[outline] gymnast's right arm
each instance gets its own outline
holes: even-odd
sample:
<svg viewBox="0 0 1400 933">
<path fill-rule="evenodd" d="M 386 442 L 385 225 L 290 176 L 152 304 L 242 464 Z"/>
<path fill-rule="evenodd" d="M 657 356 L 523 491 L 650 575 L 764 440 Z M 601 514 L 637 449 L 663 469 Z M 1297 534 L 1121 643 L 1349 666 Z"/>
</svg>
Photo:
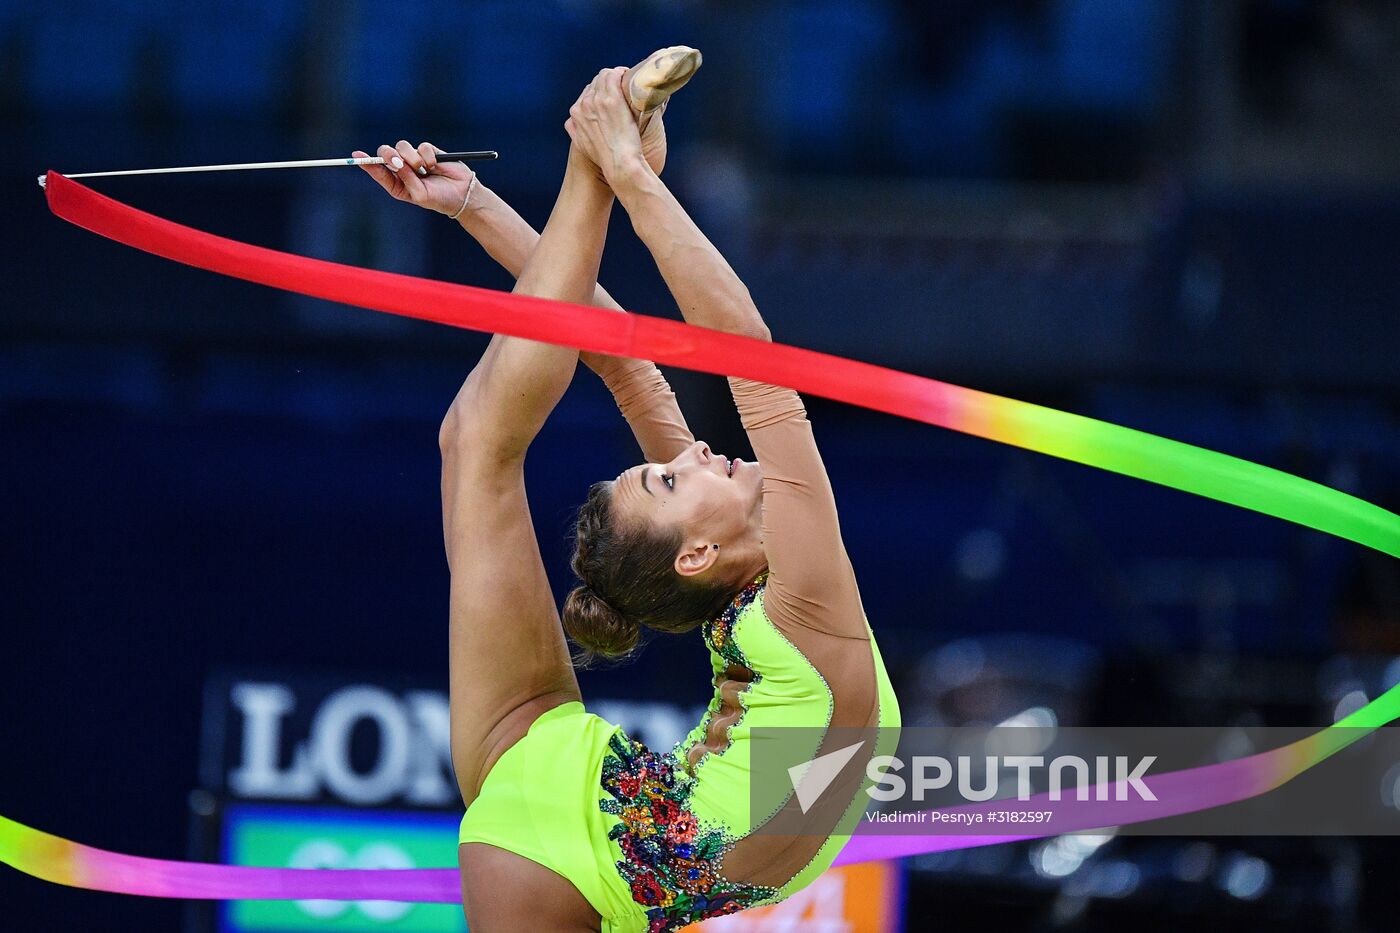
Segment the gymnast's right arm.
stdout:
<svg viewBox="0 0 1400 933">
<path fill-rule="evenodd" d="M 463 163 L 436 163 L 437 148 L 425 141 L 415 149 L 402 140 L 397 147 L 380 146 L 377 155 L 388 160 L 398 156 L 413 165 L 421 162 L 432 174 L 424 179 L 435 183 L 415 190 L 420 196 L 416 200 L 395 174 L 379 166 L 362 167 L 397 199 L 410 201 L 448 216 L 456 213 L 458 222 L 511 276 L 518 278 L 541 235 Z M 666 462 L 695 442 L 671 389 L 658 368 L 649 361 L 584 352 L 578 358 L 603 380 L 633 432 L 645 458 L 651 462 Z M 594 288 L 591 304 L 623 313 L 623 308 L 599 285 Z M 357 150 L 355 157 L 367 155 Z"/>
<path fill-rule="evenodd" d="M 800 397 L 790 389 L 731 378 L 736 404 L 763 472 L 763 544 L 771 575 L 765 604 L 773 621 L 790 634 L 799 629 L 860 640 L 869 639 L 855 576 L 843 545 L 833 494 Z M 594 95 L 567 126 L 574 141 L 597 164 L 653 256 L 687 323 L 771 342 L 770 332 L 742 281 L 642 157 L 637 130 L 619 86 Z"/>
</svg>

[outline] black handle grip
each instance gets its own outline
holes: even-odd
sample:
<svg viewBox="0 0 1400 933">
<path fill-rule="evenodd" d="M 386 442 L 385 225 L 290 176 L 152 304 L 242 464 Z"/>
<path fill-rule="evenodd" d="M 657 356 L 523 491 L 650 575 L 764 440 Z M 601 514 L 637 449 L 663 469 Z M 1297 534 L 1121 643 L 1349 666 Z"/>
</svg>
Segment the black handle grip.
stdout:
<svg viewBox="0 0 1400 933">
<path fill-rule="evenodd" d="M 456 162 L 497 160 L 499 153 L 495 151 L 438 152 L 435 157 L 438 162 Z"/>
</svg>

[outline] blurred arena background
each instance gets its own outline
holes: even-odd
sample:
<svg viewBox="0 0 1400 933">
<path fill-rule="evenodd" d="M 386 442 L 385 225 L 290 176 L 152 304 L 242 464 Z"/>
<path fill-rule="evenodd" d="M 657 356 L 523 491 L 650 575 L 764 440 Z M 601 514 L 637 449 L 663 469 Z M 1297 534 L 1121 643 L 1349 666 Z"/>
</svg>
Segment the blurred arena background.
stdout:
<svg viewBox="0 0 1400 933">
<path fill-rule="evenodd" d="M 702 48 L 706 66 L 669 111 L 670 182 L 747 282 L 778 339 L 1110 420 L 1269 464 L 1400 510 L 1400 4 L 1383 0 L 573 0 L 0 2 L 0 137 L 6 141 L 0 330 L 0 656 L 0 813 L 92 845 L 153 856 L 395 865 L 423 850 L 451 861 L 456 810 L 441 762 L 447 588 L 438 514 L 436 424 L 485 338 L 291 296 L 180 267 L 103 241 L 49 216 L 35 174 L 334 155 L 405 138 L 502 152 L 480 175 L 538 226 L 553 199 L 565 157 L 564 110 L 594 71 L 678 42 Z M 1251 513 L 974 439 L 812 400 L 864 598 L 912 724 L 999 722 L 1027 712 L 1067 725 L 1324 725 L 1400 678 L 1400 566 L 1376 553 Z M 1159 930 L 1392 931 L 1400 846 L 1387 839 L 1121 839 L 1106 835 L 921 858 L 847 885 L 865 919 L 723 929 L 1096 931 Z M 324 258 L 502 288 L 510 283 L 451 221 L 391 201 L 357 169 L 100 180 L 94 188 L 200 228 Z M 194 906 L 62 890 L 0 870 L 0 929 L 105 931 L 458 930 L 457 914 L 372 905 Z M 597 381 L 583 371 L 530 458 L 529 479 L 541 546 L 562 596 L 570 513 L 589 483 L 634 461 L 629 435 Z M 671 739 L 706 696 L 704 657 L 693 643 L 655 642 L 632 667 L 584 675 L 585 696 L 657 744 Z M 602 279 L 628 309 L 674 315 L 658 274 L 619 215 Z M 673 374 L 698 434 L 726 452 L 745 449 L 722 379 Z"/>
</svg>

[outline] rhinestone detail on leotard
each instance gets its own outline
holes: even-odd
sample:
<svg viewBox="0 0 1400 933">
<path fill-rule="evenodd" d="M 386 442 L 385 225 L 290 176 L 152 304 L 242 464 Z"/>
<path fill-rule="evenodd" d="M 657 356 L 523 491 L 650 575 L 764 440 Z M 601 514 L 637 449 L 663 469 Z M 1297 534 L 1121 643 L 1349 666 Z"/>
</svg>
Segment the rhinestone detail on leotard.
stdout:
<svg viewBox="0 0 1400 933">
<path fill-rule="evenodd" d="M 778 896 L 776 888 L 730 882 L 722 876 L 721 861 L 737 840 L 721 829 L 702 827 L 688 804 L 697 779 L 686 771 L 684 760 L 675 753 L 659 755 L 619 731 L 611 739 L 603 764 L 601 784 L 610 797 L 599 802 L 603 811 L 620 819 L 608 835 L 619 844 L 623 856 L 616 867 L 630 888 L 633 900 L 645 909 L 648 922 L 647 933 L 670 933 L 692 923 L 737 912 Z M 765 573 L 742 590 L 718 618 L 704 625 L 703 634 L 708 645 L 727 662 L 748 666 L 732 635 L 739 614 L 757 597 L 767 579 Z"/>
<path fill-rule="evenodd" d="M 702 633 L 706 644 L 725 661 L 751 669 L 742 651 L 734 640 L 733 631 L 740 615 L 762 591 L 769 577 L 766 571 L 757 577 L 735 596 L 728 607 L 716 618 L 702 625 Z"/>
</svg>

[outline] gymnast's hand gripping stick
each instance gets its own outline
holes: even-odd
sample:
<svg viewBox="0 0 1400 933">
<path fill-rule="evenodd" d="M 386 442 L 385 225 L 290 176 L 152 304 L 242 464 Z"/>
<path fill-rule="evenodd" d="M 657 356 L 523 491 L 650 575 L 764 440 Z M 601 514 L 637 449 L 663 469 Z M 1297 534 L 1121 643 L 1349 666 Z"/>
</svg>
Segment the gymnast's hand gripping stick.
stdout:
<svg viewBox="0 0 1400 933">
<path fill-rule="evenodd" d="M 383 165 L 385 160 L 376 156 L 361 158 L 341 158 L 310 160 L 189 166 L 149 169 L 83 173 L 64 175 L 69 178 L 77 178 L 203 172 L 245 170 L 372 165 Z M 498 151 L 465 151 L 461 152 L 440 152 L 435 155 L 438 162 L 488 161 L 498 159 Z M 40 188 L 46 187 L 46 175 L 36 177 Z"/>
</svg>

